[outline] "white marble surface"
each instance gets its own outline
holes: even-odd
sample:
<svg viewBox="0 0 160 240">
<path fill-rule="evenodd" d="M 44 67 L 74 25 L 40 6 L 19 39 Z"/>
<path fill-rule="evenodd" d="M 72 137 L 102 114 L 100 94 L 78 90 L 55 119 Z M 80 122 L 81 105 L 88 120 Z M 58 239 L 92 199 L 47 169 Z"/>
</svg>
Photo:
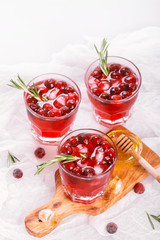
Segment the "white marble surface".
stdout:
<svg viewBox="0 0 160 240">
<path fill-rule="evenodd" d="M 36 169 L 36 164 L 49 159 L 53 156 L 56 150 L 52 147 L 45 147 L 46 155 L 41 161 L 34 156 L 34 150 L 40 145 L 32 139 L 30 132 L 30 128 L 25 109 L 22 92 L 10 88 L 6 85 L 11 77 L 15 79 L 18 72 L 25 82 L 42 73 L 55 72 L 65 74 L 78 83 L 82 92 L 82 102 L 74 125 L 74 129 L 86 127 L 91 127 L 106 131 L 107 129 L 97 124 L 93 117 L 90 104 L 86 92 L 84 82 L 84 74 L 89 64 L 97 57 L 93 45 L 95 39 L 89 38 L 86 44 L 68 45 L 61 51 L 52 55 L 52 60 L 47 63 L 35 63 L 8 65 L 0 65 L 0 169 L 0 240 L 27 240 L 36 239 L 28 234 L 25 229 L 24 222 L 25 216 L 33 209 L 45 203 L 50 200 L 55 190 L 54 175 L 57 165 L 49 167 L 38 176 L 34 176 Z M 76 238 L 78 240 L 84 239 L 101 240 L 105 239 L 110 240 L 123 240 L 127 239 L 134 240 L 159 240 L 160 236 L 160 227 L 159 223 L 154 221 L 156 230 L 152 230 L 146 215 L 145 210 L 155 215 L 160 215 L 160 185 L 149 175 L 143 182 L 146 189 L 145 193 L 141 195 L 136 194 L 132 191 L 117 203 L 102 214 L 95 216 L 90 216 L 83 214 L 76 214 L 68 217 L 61 222 L 53 232 L 43 238 L 46 240 L 67 240 Z M 125 126 L 135 133 L 150 147 L 160 156 L 160 72 L 159 68 L 160 64 L 160 28 L 156 27 L 152 27 L 125 34 L 120 34 L 113 38 L 110 44 L 109 55 L 117 55 L 128 58 L 138 66 L 142 74 L 142 86 L 131 117 L 128 121 Z M 8 168 L 6 159 L 8 149 L 22 160 L 21 162 Z M 117 222 L 118 230 L 116 234 L 111 235 L 106 232 L 105 227 L 109 221 Z M 23 169 L 24 175 L 22 179 L 17 180 L 12 177 L 12 172 L 15 167 Z M 96 37 L 96 44 L 100 43 L 101 39 Z"/>
</svg>

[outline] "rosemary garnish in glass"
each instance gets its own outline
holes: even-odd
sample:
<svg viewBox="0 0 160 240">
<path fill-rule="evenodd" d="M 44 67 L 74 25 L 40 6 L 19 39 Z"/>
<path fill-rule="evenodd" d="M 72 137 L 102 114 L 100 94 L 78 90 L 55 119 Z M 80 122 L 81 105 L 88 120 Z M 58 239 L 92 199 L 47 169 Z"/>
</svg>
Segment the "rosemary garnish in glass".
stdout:
<svg viewBox="0 0 160 240">
<path fill-rule="evenodd" d="M 10 79 L 11 84 L 6 84 L 9 86 L 17 89 L 22 90 L 38 100 L 48 101 L 46 100 L 48 100 L 46 96 L 44 95 L 42 95 L 42 100 L 39 94 L 40 90 L 40 89 L 38 90 L 35 84 L 36 83 L 33 83 L 33 87 L 32 88 L 29 84 L 28 89 L 27 86 L 20 77 L 21 76 L 17 75 L 17 80 L 15 81 L 11 79 L 11 81 Z"/>
<path fill-rule="evenodd" d="M 20 161 L 17 157 L 10 153 L 10 151 L 8 151 L 7 163 L 8 167 L 12 164 L 10 163 L 13 163 L 20 162 Z"/>
<path fill-rule="evenodd" d="M 60 154 L 62 155 L 56 155 L 55 154 L 54 159 L 48 161 L 40 164 L 38 165 L 37 166 L 37 172 L 33 175 L 37 175 L 41 173 L 41 171 L 43 171 L 46 167 L 58 162 L 63 161 L 63 163 L 67 163 L 79 160 L 83 161 L 84 160 L 87 158 L 86 154 L 80 154 L 81 157 L 74 156 L 70 155 Z"/>
<path fill-rule="evenodd" d="M 100 51 L 97 49 L 96 45 L 94 45 L 95 48 L 99 57 L 99 65 L 103 73 L 107 76 L 108 76 L 109 72 L 109 70 L 107 66 L 108 50 L 109 43 L 108 45 L 107 41 L 108 40 L 104 38 L 102 41 Z"/>
</svg>

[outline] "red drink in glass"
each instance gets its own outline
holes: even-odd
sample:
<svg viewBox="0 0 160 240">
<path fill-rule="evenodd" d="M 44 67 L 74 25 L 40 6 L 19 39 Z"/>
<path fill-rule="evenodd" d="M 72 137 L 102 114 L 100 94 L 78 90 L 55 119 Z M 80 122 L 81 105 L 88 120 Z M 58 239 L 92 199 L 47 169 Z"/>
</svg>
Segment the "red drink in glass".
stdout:
<svg viewBox="0 0 160 240">
<path fill-rule="evenodd" d="M 64 154 L 76 156 L 82 158 L 79 160 L 67 163 L 59 162 L 59 168 L 63 186 L 65 192 L 73 201 L 85 203 L 89 203 L 93 202 L 98 198 L 102 196 L 106 188 L 106 186 L 109 181 L 113 171 L 113 169 L 117 159 L 117 150 L 115 145 L 113 141 L 107 136 L 103 133 L 99 131 L 92 129 L 79 129 L 81 130 L 76 130 L 70 133 L 63 138 L 59 144 L 58 150 L 59 154 Z"/>
<path fill-rule="evenodd" d="M 31 123 L 31 131 L 33 136 L 38 140 L 43 143 L 53 144 L 57 144 L 61 137 L 65 135 L 71 128 L 75 118 L 79 105 L 81 99 L 81 95 L 80 91 L 78 87 L 72 80 L 67 77 L 63 75 L 57 74 L 43 74 L 33 79 L 28 85 L 32 86 L 34 82 L 36 86 L 40 93 L 39 92 L 41 98 L 45 96 L 48 101 L 38 100 L 33 97 L 31 97 L 28 93 L 24 93 L 25 102 L 27 110 L 28 117 Z"/>
<path fill-rule="evenodd" d="M 107 66 L 109 70 L 109 75 L 105 76 L 102 72 L 99 66 L 98 67 L 99 60 L 97 60 L 90 65 L 85 75 L 85 82 L 87 89 L 88 95 L 93 107 L 94 113 L 98 122 L 105 126 L 112 125 L 120 124 L 126 122 L 129 116 L 129 112 L 135 102 L 136 101 L 141 84 L 141 75 L 137 67 L 133 63 L 128 60 L 124 58 L 118 57 L 108 57 L 108 61 Z"/>
</svg>

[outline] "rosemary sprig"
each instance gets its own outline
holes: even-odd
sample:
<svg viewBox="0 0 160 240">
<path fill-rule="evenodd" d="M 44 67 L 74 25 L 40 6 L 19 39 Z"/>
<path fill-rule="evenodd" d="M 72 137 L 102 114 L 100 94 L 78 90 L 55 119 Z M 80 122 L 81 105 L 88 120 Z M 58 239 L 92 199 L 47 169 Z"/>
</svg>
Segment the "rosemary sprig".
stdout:
<svg viewBox="0 0 160 240">
<path fill-rule="evenodd" d="M 109 70 L 107 66 L 108 50 L 109 43 L 108 45 L 107 41 L 108 40 L 104 38 L 102 41 L 100 51 L 97 49 L 96 45 L 94 45 L 95 49 L 96 49 L 97 53 L 99 56 L 99 65 L 103 73 L 107 76 L 108 76 L 109 72 Z"/>
<path fill-rule="evenodd" d="M 152 217 L 159 222 L 160 222 L 160 215 L 156 216 L 151 214 L 150 216 Z"/>
<path fill-rule="evenodd" d="M 11 84 L 6 84 L 9 86 L 17 89 L 22 90 L 29 94 L 38 100 L 41 100 L 40 95 L 39 96 L 40 89 L 38 90 L 35 84 L 36 83 L 33 83 L 33 87 L 32 88 L 29 84 L 28 89 L 26 85 L 20 77 L 18 73 L 17 77 L 17 80 L 15 81 L 11 79 L 11 81 L 10 79 Z M 44 95 L 43 94 L 42 99 L 43 101 L 47 101 L 48 100 L 46 96 Z"/>
<path fill-rule="evenodd" d="M 7 163 L 8 167 L 12 164 L 10 163 L 12 163 L 20 162 L 20 160 L 15 156 L 8 151 Z"/>
<path fill-rule="evenodd" d="M 152 229 L 155 229 L 154 225 L 151 219 L 149 214 L 147 213 L 149 212 L 146 212 L 148 219 L 151 225 Z"/>
<path fill-rule="evenodd" d="M 37 175 L 41 173 L 46 167 L 58 162 L 63 161 L 63 163 L 67 163 L 72 162 L 78 160 L 82 160 L 82 161 L 86 159 L 87 158 L 86 154 L 80 154 L 81 157 L 80 157 L 69 155 L 61 154 L 63 155 L 56 155 L 55 154 L 54 159 L 48 161 L 40 164 L 38 165 L 37 166 L 37 172 L 33 175 Z"/>
</svg>

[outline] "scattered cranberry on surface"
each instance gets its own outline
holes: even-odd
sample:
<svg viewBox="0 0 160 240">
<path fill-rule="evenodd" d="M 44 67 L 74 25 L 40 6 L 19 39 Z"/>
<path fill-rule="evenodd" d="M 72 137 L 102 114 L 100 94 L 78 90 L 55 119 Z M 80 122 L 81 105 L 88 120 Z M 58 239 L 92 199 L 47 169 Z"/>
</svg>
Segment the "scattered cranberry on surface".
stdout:
<svg viewBox="0 0 160 240">
<path fill-rule="evenodd" d="M 145 192 L 145 188 L 143 184 L 142 183 L 139 183 L 135 184 L 134 188 L 134 192 L 139 194 L 143 194 Z"/>
<path fill-rule="evenodd" d="M 45 150 L 42 148 L 40 147 L 36 149 L 34 153 L 36 157 L 41 158 L 43 158 L 45 154 Z"/>
<path fill-rule="evenodd" d="M 18 168 L 13 170 L 13 175 L 14 177 L 20 179 L 18 178 L 22 178 L 23 174 L 22 170 Z"/>
<path fill-rule="evenodd" d="M 106 229 L 108 233 L 113 234 L 117 231 L 118 227 L 117 224 L 116 224 L 112 222 L 111 222 L 107 224 Z"/>
</svg>

